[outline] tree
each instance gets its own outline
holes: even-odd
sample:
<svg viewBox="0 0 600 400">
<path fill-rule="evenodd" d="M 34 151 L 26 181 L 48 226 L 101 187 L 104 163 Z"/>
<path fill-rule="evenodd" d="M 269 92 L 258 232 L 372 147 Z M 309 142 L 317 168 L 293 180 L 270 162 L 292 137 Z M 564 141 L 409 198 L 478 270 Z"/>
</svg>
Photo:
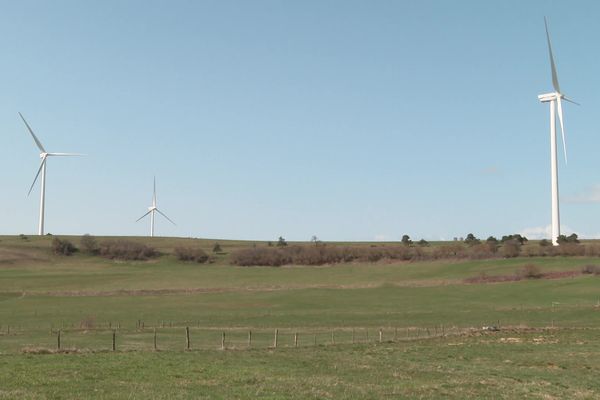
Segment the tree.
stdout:
<svg viewBox="0 0 600 400">
<path fill-rule="evenodd" d="M 428 246 L 429 246 L 429 242 L 424 239 L 422 239 L 418 241 L 418 245 L 423 247 Z"/>
<path fill-rule="evenodd" d="M 287 246 L 287 242 L 286 241 L 281 235 L 278 239 L 277 246 L 279 247 L 283 247 Z"/>
<path fill-rule="evenodd" d="M 545 239 L 541 239 L 543 240 L 540 240 L 539 245 L 540 246 L 544 247 L 551 246 L 552 244 L 549 240 Z"/>
<path fill-rule="evenodd" d="M 567 237 L 567 236 L 563 234 L 558 236 L 557 241 L 560 244 L 575 244 L 579 243 L 578 236 L 577 234 L 573 233 Z"/>
<path fill-rule="evenodd" d="M 402 237 L 401 241 L 404 245 L 408 246 L 412 244 L 412 240 L 410 239 L 409 235 L 405 234 Z"/>
<path fill-rule="evenodd" d="M 216 242 L 213 247 L 212 251 L 214 252 L 212 253 L 218 253 L 222 252 L 222 249 L 219 243 L 217 242 Z"/>
<path fill-rule="evenodd" d="M 518 241 L 520 245 L 521 244 L 522 245 L 528 241 L 528 239 L 520 234 L 513 234 L 509 235 L 506 235 L 502 237 L 501 242 L 503 243 L 507 241 L 514 240 Z"/>
<path fill-rule="evenodd" d="M 498 244 L 498 240 L 493 236 L 489 236 L 486 240 L 487 244 L 488 243 Z"/>
<path fill-rule="evenodd" d="M 474 234 L 470 233 L 466 236 L 466 237 L 464 241 L 467 244 L 472 246 L 473 245 L 481 243 L 479 242 L 481 241 L 477 238 L 476 238 Z"/>
</svg>

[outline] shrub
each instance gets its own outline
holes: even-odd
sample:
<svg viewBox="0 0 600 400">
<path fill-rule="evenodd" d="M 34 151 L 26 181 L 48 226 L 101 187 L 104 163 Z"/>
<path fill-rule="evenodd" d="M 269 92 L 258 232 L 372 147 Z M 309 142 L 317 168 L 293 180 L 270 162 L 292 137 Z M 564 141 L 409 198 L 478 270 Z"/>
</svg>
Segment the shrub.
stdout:
<svg viewBox="0 0 600 400">
<path fill-rule="evenodd" d="M 280 266 L 286 264 L 286 259 L 280 249 L 264 248 L 248 248 L 246 249 L 238 250 L 232 254 L 231 263 L 235 265 L 246 266 Z"/>
<path fill-rule="evenodd" d="M 146 260 L 150 258 L 158 256 L 158 252 L 152 247 L 135 242 L 124 240 L 114 240 L 110 241 L 102 242 L 99 247 L 99 254 L 104 257 L 112 259 L 127 260 Z"/>
<path fill-rule="evenodd" d="M 561 243 L 560 246 L 556 247 L 553 249 L 556 255 L 567 256 L 581 256 L 585 255 L 585 246 L 584 246 L 571 242 L 567 243 Z"/>
<path fill-rule="evenodd" d="M 438 246 L 433 248 L 432 257 L 435 259 L 462 258 L 466 258 L 467 252 L 464 246 L 457 243 L 455 244 Z"/>
<path fill-rule="evenodd" d="M 537 265 L 533 264 L 526 264 L 517 271 L 517 275 L 523 278 L 528 279 L 538 279 L 543 277 L 543 275 L 540 269 Z"/>
<path fill-rule="evenodd" d="M 83 235 L 80 241 L 80 246 L 83 251 L 90 254 L 97 254 L 99 250 L 99 248 L 95 237 L 88 234 L 84 234 L 86 235 Z"/>
<path fill-rule="evenodd" d="M 212 248 L 213 253 L 218 253 L 222 252 L 222 249 L 219 243 L 218 242 L 214 244 L 213 249 Z"/>
<path fill-rule="evenodd" d="M 204 263 L 208 261 L 209 257 L 206 252 L 201 249 L 197 248 L 181 247 L 174 248 L 175 255 L 179 261 L 191 261 L 199 263 Z"/>
<path fill-rule="evenodd" d="M 422 239 L 418 241 L 418 245 L 422 247 L 424 247 L 429 246 L 429 242 L 424 239 Z"/>
<path fill-rule="evenodd" d="M 57 237 L 54 237 L 51 245 L 53 253 L 59 255 L 71 256 L 77 249 L 70 241 L 61 239 Z"/>
<path fill-rule="evenodd" d="M 520 254 L 521 246 L 520 242 L 514 239 L 509 240 L 505 241 L 501 249 L 502 249 L 502 253 L 503 257 L 507 258 L 511 258 L 516 257 Z"/>
<path fill-rule="evenodd" d="M 545 239 L 542 239 L 541 241 L 540 239 L 539 246 L 544 247 L 551 246 L 552 244 L 549 240 Z"/>
<path fill-rule="evenodd" d="M 581 272 L 584 274 L 589 274 L 600 275 L 600 266 L 587 264 L 583 267 Z"/>
<path fill-rule="evenodd" d="M 287 242 L 286 241 L 281 235 L 278 239 L 277 246 L 279 247 L 283 247 L 287 246 Z"/>
<path fill-rule="evenodd" d="M 483 259 L 492 258 L 496 255 L 497 251 L 497 244 L 486 241 L 485 243 L 475 244 L 471 245 L 469 252 L 469 258 L 474 259 Z"/>
<path fill-rule="evenodd" d="M 402 237 L 401 242 L 406 246 L 410 246 L 412 244 L 412 240 L 410 239 L 409 235 L 405 234 Z"/>
<path fill-rule="evenodd" d="M 28 240 L 28 237 L 27 236 L 23 234 L 19 234 L 19 238 L 22 240 Z"/>
</svg>

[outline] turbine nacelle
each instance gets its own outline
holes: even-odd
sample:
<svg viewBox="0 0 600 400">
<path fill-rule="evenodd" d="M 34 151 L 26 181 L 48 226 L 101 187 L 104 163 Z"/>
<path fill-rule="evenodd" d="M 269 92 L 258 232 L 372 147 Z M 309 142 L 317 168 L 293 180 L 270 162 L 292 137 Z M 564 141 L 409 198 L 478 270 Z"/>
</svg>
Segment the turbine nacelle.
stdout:
<svg viewBox="0 0 600 400">
<path fill-rule="evenodd" d="M 557 92 L 551 92 L 553 93 L 549 93 L 538 95 L 538 97 L 539 101 L 545 103 L 545 102 L 549 102 L 557 100 L 559 98 L 564 98 L 564 95 L 561 94 Z"/>
</svg>

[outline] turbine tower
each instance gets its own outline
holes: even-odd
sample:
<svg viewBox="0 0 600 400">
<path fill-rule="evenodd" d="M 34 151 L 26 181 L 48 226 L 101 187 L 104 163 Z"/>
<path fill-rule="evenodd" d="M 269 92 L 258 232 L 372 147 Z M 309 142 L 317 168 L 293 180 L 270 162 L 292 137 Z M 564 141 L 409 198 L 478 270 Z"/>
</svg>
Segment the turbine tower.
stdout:
<svg viewBox="0 0 600 400">
<path fill-rule="evenodd" d="M 81 156 L 84 154 L 68 153 L 53 153 L 47 152 L 21 113 L 19 111 L 19 114 L 24 123 L 27 128 L 40 152 L 41 163 L 39 168 L 27 195 L 29 196 L 41 172 L 41 191 L 38 234 L 43 236 L 44 232 L 45 197 L 46 175 L 46 162 L 48 157 L 53 156 Z"/>
<path fill-rule="evenodd" d="M 546 18 L 544 18 L 551 70 L 554 92 L 539 95 L 538 98 L 542 103 L 549 103 L 550 107 L 550 137 L 551 171 L 551 203 L 552 207 L 551 238 L 553 246 L 559 245 L 557 240 L 560 235 L 559 193 L 558 184 L 557 142 L 556 127 L 556 114 L 558 114 L 561 132 L 565 162 L 567 165 L 567 157 L 565 135 L 563 119 L 562 100 L 577 104 L 568 98 L 561 92 L 558 80 L 547 24 Z"/>
<path fill-rule="evenodd" d="M 149 211 L 135 221 L 137 222 L 139 221 L 149 214 L 150 214 L 151 220 L 150 236 L 154 238 L 155 217 L 155 213 L 158 212 L 170 222 L 174 225 L 176 225 L 171 219 L 157 208 L 156 193 L 156 181 L 154 176 L 152 204 L 148 209 Z"/>
</svg>

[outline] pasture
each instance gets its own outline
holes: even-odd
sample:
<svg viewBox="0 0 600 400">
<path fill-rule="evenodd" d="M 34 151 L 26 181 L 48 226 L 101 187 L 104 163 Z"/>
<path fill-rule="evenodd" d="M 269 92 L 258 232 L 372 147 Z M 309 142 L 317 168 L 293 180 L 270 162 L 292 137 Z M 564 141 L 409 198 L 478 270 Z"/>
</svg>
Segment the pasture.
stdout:
<svg viewBox="0 0 600 400">
<path fill-rule="evenodd" d="M 386 397 L 449 398 L 596 398 L 600 389 L 594 378 L 600 367 L 600 276 L 589 274 L 566 275 L 555 279 L 530 279 L 500 283 L 466 283 L 465 278 L 510 275 L 527 264 L 534 264 L 544 272 L 577 271 L 590 264 L 600 265 L 600 259 L 589 257 L 543 257 L 479 260 L 443 260 L 416 262 L 357 262 L 326 266 L 240 267 L 229 265 L 230 252 L 246 247 L 267 245 L 259 242 L 219 241 L 223 251 L 211 264 L 183 263 L 171 255 L 175 246 L 198 246 L 210 253 L 215 240 L 156 238 L 129 238 L 157 247 L 164 255 L 148 261 L 116 261 L 80 253 L 67 257 L 50 253 L 50 237 L 21 238 L 0 236 L 0 377 L 0 398 L 192 398 L 382 398 Z M 500 332 L 480 331 L 482 326 L 499 325 Z M 185 327 L 190 331 L 190 351 L 186 351 Z M 111 333 L 116 332 L 116 352 L 111 352 Z M 61 351 L 56 351 L 58 330 L 62 336 Z M 278 330 L 278 348 L 273 349 L 274 331 Z M 156 331 L 158 351 L 153 350 Z M 225 351 L 220 350 L 225 332 Z M 80 238 L 68 238 L 77 245 Z M 249 331 L 253 341 L 248 347 Z"/>
</svg>

